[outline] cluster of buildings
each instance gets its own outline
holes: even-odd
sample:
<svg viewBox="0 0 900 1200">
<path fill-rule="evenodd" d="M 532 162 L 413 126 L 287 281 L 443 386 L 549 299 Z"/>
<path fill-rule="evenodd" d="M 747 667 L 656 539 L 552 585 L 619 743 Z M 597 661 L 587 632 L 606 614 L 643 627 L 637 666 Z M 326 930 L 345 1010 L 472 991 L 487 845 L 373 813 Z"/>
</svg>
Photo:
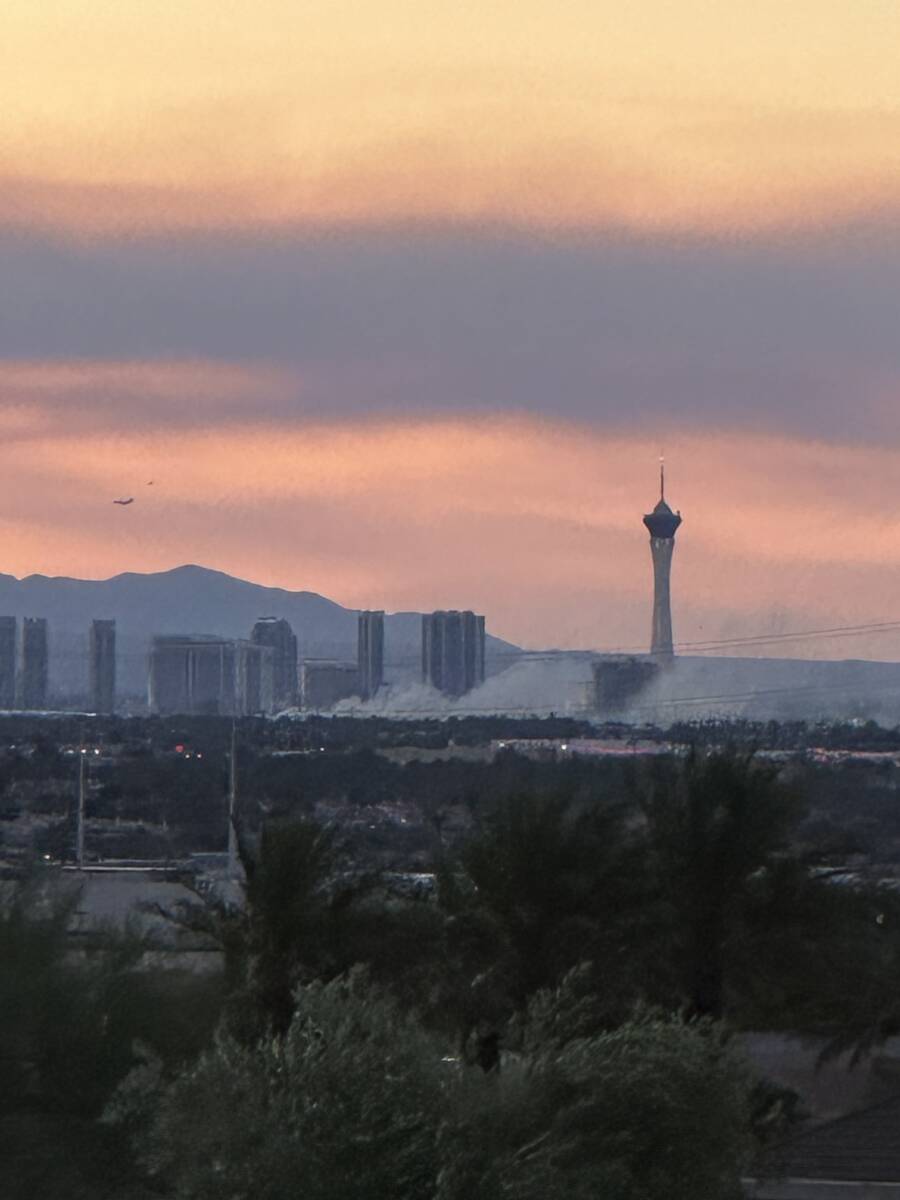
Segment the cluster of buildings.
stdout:
<svg viewBox="0 0 900 1200">
<path fill-rule="evenodd" d="M 258 620 L 247 640 L 207 636 L 156 636 L 150 648 L 148 701 L 151 710 L 160 713 L 208 713 L 238 716 L 271 713 L 297 706 L 310 710 L 328 709 L 343 700 L 357 698 L 364 702 L 373 699 L 385 683 L 384 611 L 368 610 L 358 613 L 356 661 L 298 658 L 298 641 L 288 621 L 270 616 Z M 450 697 L 462 695 L 485 680 L 485 619 L 470 611 L 438 611 L 422 617 L 422 680 Z"/>
<path fill-rule="evenodd" d="M 152 712 L 243 716 L 276 712 L 297 706 L 317 710 L 330 708 L 343 699 L 372 700 L 384 683 L 384 611 L 363 611 L 358 614 L 356 661 L 299 658 L 297 638 L 288 620 L 267 616 L 257 621 L 247 639 L 207 635 L 160 635 L 153 637 L 149 650 L 148 705 Z M 422 617 L 422 680 L 444 693 L 458 697 L 484 680 L 484 618 L 471 612 L 436 612 Z M 25 617 L 20 626 L 15 616 L 0 616 L 0 710 L 46 711 L 51 704 L 49 689 L 50 642 L 47 618 Z M 83 697 L 92 712 L 110 715 L 116 711 L 116 621 L 97 618 L 89 629 L 87 696 Z"/>
<path fill-rule="evenodd" d="M 328 710 L 344 700 L 372 701 L 385 683 L 384 611 L 361 611 L 357 623 L 357 652 L 355 660 L 299 657 L 297 638 L 286 619 L 269 617 L 258 620 L 247 639 L 206 636 L 156 636 L 150 647 L 148 700 L 151 711 L 162 713 L 211 713 L 240 716 L 275 712 L 297 707 L 312 711 Z M 675 538 L 682 517 L 667 505 L 661 463 L 659 501 L 645 517 L 653 564 L 654 592 L 650 655 L 600 657 L 593 665 L 593 706 L 600 711 L 614 711 L 643 689 L 673 661 L 670 577 Z M 473 690 L 485 680 L 485 618 L 471 611 L 439 610 L 421 617 L 421 680 L 446 697 L 457 698 Z M 91 662 L 96 658 L 92 641 Z"/>
<path fill-rule="evenodd" d="M 384 612 L 379 610 L 367 610 L 359 612 L 357 626 L 357 657 L 355 662 L 308 658 L 303 661 L 300 674 L 298 700 L 301 707 L 312 710 L 329 709 L 342 700 L 357 697 L 362 700 L 371 700 L 384 683 Z"/>
<path fill-rule="evenodd" d="M 346 699 L 372 700 L 384 684 L 384 611 L 363 611 L 358 614 L 356 661 L 299 658 L 298 641 L 288 620 L 267 616 L 257 621 L 247 639 L 207 635 L 158 635 L 153 638 L 149 649 L 148 707 L 156 713 L 216 714 L 240 716 L 272 713 L 294 707 L 322 710 Z M 485 618 L 468 611 L 425 614 L 422 621 L 422 680 L 445 694 L 459 696 L 484 680 Z M 50 647 L 48 621 L 44 618 L 24 617 L 20 635 L 18 618 L 0 615 L 0 710 L 46 711 L 50 705 L 49 682 Z M 89 629 L 87 703 L 91 711 L 109 715 L 116 711 L 116 621 L 97 618 Z"/>
<path fill-rule="evenodd" d="M 478 686 L 485 679 L 485 618 L 470 611 L 442 610 L 422 616 L 421 663 L 423 682 L 443 694 L 457 698 Z M 358 697 L 362 700 L 372 700 L 384 682 L 384 612 L 361 612 L 358 619 L 357 662 L 307 659 L 303 662 L 300 684 L 300 701 L 303 708 L 314 710 L 328 708 L 342 700 Z"/>
<path fill-rule="evenodd" d="M 0 709 L 18 709 L 28 711 L 46 710 L 48 706 L 49 668 L 49 644 L 48 623 L 45 618 L 23 617 L 20 639 L 17 618 L 13 616 L 0 616 Z M 100 713 L 113 713 L 115 706 L 116 645 L 116 621 L 100 619 L 92 621 L 89 637 L 89 702 L 93 711 Z"/>
</svg>

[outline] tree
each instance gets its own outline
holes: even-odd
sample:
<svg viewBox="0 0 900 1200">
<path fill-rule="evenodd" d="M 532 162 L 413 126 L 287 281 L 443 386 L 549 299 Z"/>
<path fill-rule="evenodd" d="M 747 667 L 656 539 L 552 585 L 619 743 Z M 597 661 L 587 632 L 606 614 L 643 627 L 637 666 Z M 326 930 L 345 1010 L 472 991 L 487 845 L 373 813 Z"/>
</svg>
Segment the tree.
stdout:
<svg viewBox="0 0 900 1200">
<path fill-rule="evenodd" d="M 597 1030 L 592 1000 L 579 989 L 580 971 L 568 976 L 557 990 L 537 993 L 528 1008 L 522 1052 L 508 1057 L 498 1075 L 462 1078 L 454 1098 L 456 1119 L 444 1124 L 441 1149 L 442 1169 L 438 1200 L 625 1200 L 694 1200 L 698 1197 L 738 1198 L 740 1173 L 749 1152 L 749 1078 L 721 1031 L 710 1021 L 690 1022 L 648 1011 L 637 1015 L 614 1030 Z"/>
<path fill-rule="evenodd" d="M 307 819 L 284 824 L 264 825 L 255 854 L 242 842 L 241 856 L 246 876 L 245 890 L 248 922 L 247 948 L 251 995 L 260 1013 L 276 1033 L 283 1033 L 289 1026 L 294 1010 L 294 990 L 298 983 L 332 978 L 362 959 L 357 935 L 360 918 L 357 903 L 370 889 L 370 879 L 342 874 L 335 831 Z"/>
<path fill-rule="evenodd" d="M 851 1049 L 853 1060 L 872 1053 L 878 1046 L 900 1033 L 900 899 L 890 886 L 822 881 L 818 885 L 823 894 L 816 913 L 818 938 L 810 937 L 805 928 L 801 946 L 787 946 L 787 952 L 794 951 L 793 961 L 804 965 L 806 989 L 793 1006 L 799 1018 L 796 1025 L 828 1036 L 825 1059 Z"/>
<path fill-rule="evenodd" d="M 139 969 L 147 942 L 128 932 L 99 932 L 86 944 L 73 946 L 70 930 L 79 902 L 81 889 L 47 868 L 22 881 L 5 881 L 0 890 L 0 1143 L 4 1146 L 3 1196 L 70 1198 L 136 1194 L 124 1190 L 136 1172 L 127 1145 L 95 1121 L 115 1088 L 137 1062 L 136 1039 L 149 1043 L 170 1067 L 193 1057 L 208 1038 L 218 1016 L 218 983 L 186 971 Z"/>
<path fill-rule="evenodd" d="M 488 814 L 478 835 L 463 846 L 456 864 L 449 864 L 441 879 L 440 900 L 447 915 L 447 961 L 454 967 L 445 984 L 456 989 L 464 1031 L 486 1021 L 486 1036 L 495 1037 L 499 1018 L 522 1006 L 538 988 L 552 986 L 574 965 L 589 958 L 595 965 L 595 988 L 607 998 L 609 1021 L 622 1020 L 640 989 L 635 976 L 640 970 L 648 937 L 642 911 L 646 890 L 640 845 L 625 825 L 622 809 L 595 797 L 574 799 L 520 793 L 501 800 Z"/>
<path fill-rule="evenodd" d="M 88 943 L 73 947 L 70 929 L 79 901 L 80 887 L 59 879 L 55 872 L 42 871 L 22 883 L 6 885 L 0 895 L 0 1112 L 22 1108 L 87 1117 L 99 1114 L 112 1090 L 135 1063 L 134 1040 L 149 1042 L 169 1062 L 179 1062 L 198 1052 L 216 1025 L 221 998 L 219 982 L 185 970 L 143 970 L 140 962 L 153 943 L 132 929 L 98 931 Z"/>
<path fill-rule="evenodd" d="M 142 1160 L 159 1181 L 185 1200 L 295 1200 L 357 1200 L 591 1200 L 688 1200 L 737 1197 L 739 1172 L 747 1149 L 747 1087 L 741 1067 L 714 1024 L 643 1014 L 614 1031 L 590 1032 L 581 996 L 570 980 L 532 1000 L 518 1054 L 506 1056 L 501 1072 L 486 1074 L 445 1053 L 443 1044 L 358 971 L 329 983 L 316 982 L 297 990 L 295 1012 L 287 1034 L 248 1047 L 225 1038 L 161 1092 L 140 1143 Z"/>
<path fill-rule="evenodd" d="M 437 1131 L 443 1092 L 450 1069 L 438 1044 L 382 990 L 370 987 L 360 971 L 327 983 L 315 982 L 296 990 L 294 1015 L 283 1038 L 268 1037 L 251 1048 L 224 1037 L 163 1092 L 150 1127 L 142 1139 L 142 1158 L 152 1173 L 192 1200 L 295 1200 L 346 1200 L 364 1193 L 368 1200 L 425 1200 L 435 1193 Z"/>
<path fill-rule="evenodd" d="M 692 1013 L 719 1017 L 724 1010 L 729 977 L 746 946 L 751 910 L 757 922 L 770 923 L 784 918 L 774 907 L 760 904 L 766 878 L 789 856 L 789 834 L 803 811 L 798 795 L 780 780 L 776 769 L 755 759 L 753 754 L 728 751 L 700 752 L 693 749 L 683 762 L 659 764 L 644 783 L 643 806 L 647 821 L 651 869 L 657 880 L 662 914 L 669 927 L 674 960 L 678 966 L 683 992 Z"/>
<path fill-rule="evenodd" d="M 345 848 L 339 844 L 333 829 L 309 820 L 267 823 L 254 846 L 242 827 L 238 843 L 245 872 L 245 904 L 237 905 L 219 895 L 196 893 L 196 899 L 179 903 L 175 913 L 157 908 L 158 914 L 214 941 L 223 954 L 227 1020 L 231 1035 L 250 1045 L 265 1032 L 284 1033 L 291 1022 L 296 985 L 332 979 L 359 964 L 365 965 L 376 983 L 391 987 L 395 996 L 411 1006 L 433 1007 L 444 967 L 443 918 L 436 906 L 422 899 L 397 897 L 376 873 L 359 873 L 346 868 Z"/>
<path fill-rule="evenodd" d="M 4 884 L 0 897 L 0 1011 L 4 1015 L 0 1026 L 0 1106 L 7 1111 L 21 1106 L 25 1094 L 41 1095 L 45 1090 L 42 1068 L 45 1052 L 44 1031 L 58 1021 L 67 1023 L 66 952 L 67 931 L 78 903 L 78 888 L 57 888 L 55 879 L 48 874 L 42 877 L 36 875 L 20 884 Z"/>
</svg>

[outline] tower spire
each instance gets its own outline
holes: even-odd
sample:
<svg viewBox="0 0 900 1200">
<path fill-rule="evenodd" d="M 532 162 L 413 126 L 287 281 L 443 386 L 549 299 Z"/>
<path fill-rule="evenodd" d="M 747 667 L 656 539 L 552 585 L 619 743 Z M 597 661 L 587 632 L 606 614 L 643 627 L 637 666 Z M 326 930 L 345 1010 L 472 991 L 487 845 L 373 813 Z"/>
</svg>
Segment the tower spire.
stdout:
<svg viewBox="0 0 900 1200">
<path fill-rule="evenodd" d="M 659 459 L 660 465 L 660 500 L 664 502 L 664 455 L 661 450 Z"/>
</svg>

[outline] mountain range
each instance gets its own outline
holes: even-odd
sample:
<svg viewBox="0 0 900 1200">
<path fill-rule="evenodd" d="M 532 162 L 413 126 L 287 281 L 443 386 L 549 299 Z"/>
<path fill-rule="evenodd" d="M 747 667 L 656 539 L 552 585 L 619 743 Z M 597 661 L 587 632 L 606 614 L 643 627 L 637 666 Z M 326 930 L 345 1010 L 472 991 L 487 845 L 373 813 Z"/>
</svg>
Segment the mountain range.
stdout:
<svg viewBox="0 0 900 1200">
<path fill-rule="evenodd" d="M 248 637 L 257 618 L 268 616 L 288 619 L 297 637 L 300 658 L 356 659 L 356 612 L 316 593 L 263 586 L 201 566 L 187 565 L 156 573 L 123 573 L 103 581 L 33 575 L 21 579 L 0 574 L 0 615 L 46 617 L 49 623 L 51 692 L 57 696 L 78 696 L 86 693 L 88 632 L 94 618 L 114 618 L 117 623 L 118 692 L 124 696 L 145 694 L 149 643 L 154 634 L 213 634 L 231 638 Z M 419 677 L 421 613 L 401 612 L 385 616 L 385 671 L 387 680 L 405 681 Z M 489 670 L 518 648 L 488 634 L 485 651 Z"/>
</svg>

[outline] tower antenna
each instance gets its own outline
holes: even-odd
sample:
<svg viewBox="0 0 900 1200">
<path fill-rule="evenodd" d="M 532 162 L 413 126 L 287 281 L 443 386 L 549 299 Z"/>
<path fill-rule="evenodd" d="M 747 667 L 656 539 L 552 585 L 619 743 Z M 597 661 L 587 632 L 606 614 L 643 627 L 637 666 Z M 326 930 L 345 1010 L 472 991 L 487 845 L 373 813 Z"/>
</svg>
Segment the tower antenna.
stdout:
<svg viewBox="0 0 900 1200">
<path fill-rule="evenodd" d="M 664 501 L 664 454 L 661 450 L 659 459 L 660 465 L 660 500 Z"/>
</svg>

